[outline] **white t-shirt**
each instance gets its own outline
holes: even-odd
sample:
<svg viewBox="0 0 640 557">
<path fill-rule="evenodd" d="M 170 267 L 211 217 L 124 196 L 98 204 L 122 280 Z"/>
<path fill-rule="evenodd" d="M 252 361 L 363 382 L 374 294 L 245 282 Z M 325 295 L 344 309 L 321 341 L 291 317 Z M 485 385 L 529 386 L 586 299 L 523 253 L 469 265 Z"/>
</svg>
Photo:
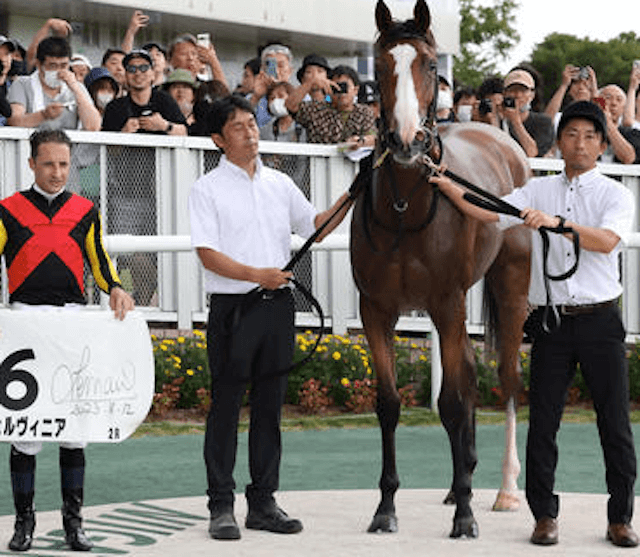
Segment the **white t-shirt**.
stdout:
<svg viewBox="0 0 640 557">
<path fill-rule="evenodd" d="M 233 164 L 223 155 L 218 167 L 196 181 L 191 190 L 189 198 L 189 206 L 191 221 L 191 243 L 194 248 L 204 247 L 220 252 L 240 263 L 261 268 L 266 267 L 283 268 L 290 259 L 290 244 L 292 232 L 306 238 L 315 232 L 314 220 L 317 212 L 294 182 L 285 174 L 264 166 L 259 158 L 255 175 L 252 179 L 245 170 Z M 228 294 L 247 293 L 257 284 L 227 278 L 205 269 L 205 289 L 207 293 Z"/>
</svg>

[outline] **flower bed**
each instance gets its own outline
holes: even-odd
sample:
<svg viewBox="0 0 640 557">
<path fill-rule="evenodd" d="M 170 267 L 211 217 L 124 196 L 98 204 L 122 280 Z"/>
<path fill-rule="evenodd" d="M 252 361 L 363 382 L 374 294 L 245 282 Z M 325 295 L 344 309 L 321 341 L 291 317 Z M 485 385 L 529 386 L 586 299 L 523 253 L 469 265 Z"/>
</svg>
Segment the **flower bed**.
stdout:
<svg viewBox="0 0 640 557">
<path fill-rule="evenodd" d="M 377 382 L 372 368 L 370 351 L 363 336 L 326 335 L 322 340 L 317 353 L 310 362 L 290 374 L 285 403 L 297 406 L 306 413 L 326 413 L 329 409 L 355 413 L 372 412 L 375 407 Z M 189 409 L 198 415 L 205 416 L 210 402 L 210 377 L 207 360 L 205 333 L 196 329 L 192 334 L 168 338 L 151 337 L 155 360 L 155 392 L 151 413 L 151 417 L 162 418 L 175 409 Z M 397 383 L 403 406 L 429 405 L 431 396 L 431 366 L 428 340 L 395 336 Z M 499 385 L 496 359 L 485 354 L 481 343 L 473 342 L 477 368 L 478 405 L 495 407 L 505 404 Z M 630 397 L 632 401 L 640 401 L 640 343 L 636 343 L 628 352 L 630 383 Z M 310 330 L 296 335 L 294 360 L 298 361 L 305 357 L 315 342 L 315 336 Z M 569 403 L 588 401 L 590 396 L 579 371 L 569 392 Z M 519 402 L 526 405 L 529 382 L 529 352 L 523 349 L 519 356 L 524 386 Z"/>
</svg>

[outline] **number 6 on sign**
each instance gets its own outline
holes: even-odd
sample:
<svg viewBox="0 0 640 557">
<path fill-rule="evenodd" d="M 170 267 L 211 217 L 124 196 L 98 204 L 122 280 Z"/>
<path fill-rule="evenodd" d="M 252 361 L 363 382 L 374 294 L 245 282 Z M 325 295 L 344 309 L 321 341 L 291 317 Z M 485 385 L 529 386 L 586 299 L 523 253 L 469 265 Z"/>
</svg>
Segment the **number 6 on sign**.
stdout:
<svg viewBox="0 0 640 557">
<path fill-rule="evenodd" d="M 150 337 L 146 323 L 137 312 L 130 312 L 124 321 L 116 320 L 111 312 L 86 311 L 70 311 L 53 309 L 28 311 L 0 310 L 0 441 L 59 441 L 118 442 L 128 437 L 144 419 L 151 405 L 154 383 L 154 365 Z"/>
</svg>

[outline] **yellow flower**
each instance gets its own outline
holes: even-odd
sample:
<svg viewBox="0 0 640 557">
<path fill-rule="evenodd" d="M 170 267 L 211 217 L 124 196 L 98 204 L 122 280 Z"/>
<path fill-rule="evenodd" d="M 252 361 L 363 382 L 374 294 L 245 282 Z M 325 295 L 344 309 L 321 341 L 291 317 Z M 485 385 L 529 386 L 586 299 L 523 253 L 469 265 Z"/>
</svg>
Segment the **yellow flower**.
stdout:
<svg viewBox="0 0 640 557">
<path fill-rule="evenodd" d="M 340 352 L 336 351 L 334 351 L 332 355 L 332 358 L 337 361 L 341 359 L 341 355 Z"/>
<path fill-rule="evenodd" d="M 492 368 L 496 368 L 497 366 L 497 361 L 492 359 L 491 361 L 490 359 L 489 366 Z"/>
<path fill-rule="evenodd" d="M 190 369 L 186 370 L 186 374 L 190 376 L 193 376 L 194 375 L 194 371 L 195 370 Z"/>
<path fill-rule="evenodd" d="M 185 338 L 182 336 L 181 336 L 177 338 L 177 342 L 181 344 L 183 344 L 185 342 Z"/>
<path fill-rule="evenodd" d="M 427 361 L 427 357 L 424 355 L 420 355 L 419 358 L 420 361 L 425 362 Z"/>
<path fill-rule="evenodd" d="M 179 363 L 175 363 L 173 367 L 176 369 L 180 369 L 180 367 L 181 367 Z"/>
<path fill-rule="evenodd" d="M 342 386 L 347 387 L 350 385 L 350 382 L 348 378 L 344 377 L 341 380 L 341 382 Z"/>
<path fill-rule="evenodd" d="M 418 348 L 417 344 L 413 343 L 411 343 L 411 347 L 412 349 L 416 349 Z"/>
<path fill-rule="evenodd" d="M 179 356 L 173 355 L 172 356 L 173 360 L 178 364 L 182 363 L 181 362 L 181 358 Z"/>
<path fill-rule="evenodd" d="M 151 339 L 152 341 L 156 341 L 157 339 L 156 335 L 155 334 L 151 334 Z"/>
<path fill-rule="evenodd" d="M 160 347 L 161 350 L 166 351 L 167 351 L 167 346 L 165 344 L 161 344 Z"/>
</svg>

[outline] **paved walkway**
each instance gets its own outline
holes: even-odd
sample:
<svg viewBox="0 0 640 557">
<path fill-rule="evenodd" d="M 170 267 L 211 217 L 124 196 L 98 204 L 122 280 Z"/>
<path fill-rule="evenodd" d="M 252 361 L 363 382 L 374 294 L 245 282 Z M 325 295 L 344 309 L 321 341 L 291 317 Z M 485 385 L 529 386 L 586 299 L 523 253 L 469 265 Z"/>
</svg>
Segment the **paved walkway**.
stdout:
<svg viewBox="0 0 640 557">
<path fill-rule="evenodd" d="M 496 490 L 474 490 L 473 506 L 481 536 L 475 540 L 452 540 L 448 538 L 454 508 L 441 505 L 445 490 L 404 489 L 396 497 L 400 531 L 395 534 L 366 534 L 366 528 L 378 501 L 378 492 L 372 490 L 279 492 L 278 501 L 289 513 L 303 521 L 305 531 L 296 535 L 281 535 L 241 529 L 242 539 L 238 541 L 218 541 L 210 539 L 207 532 L 208 522 L 204 496 L 117 504 L 84 508 L 85 529 L 96 545 L 92 555 L 117 555 L 159 557 L 187 556 L 244 557 L 394 557 L 408 557 L 429 555 L 450 557 L 497 556 L 604 556 L 630 553 L 606 543 L 604 536 L 606 521 L 606 495 L 561 494 L 560 544 L 548 548 L 534 546 L 527 541 L 534 524 L 525 503 L 518 512 L 498 513 L 490 511 Z M 78 554 L 65 550 L 59 512 L 44 512 L 37 515 L 36 539 L 28 555 L 46 557 Z M 2 516 L 0 520 L 0 555 L 17 555 L 5 549 L 13 526 L 13 516 Z M 243 524 L 246 508 L 243 497 L 237 497 L 236 512 L 238 523 Z"/>
</svg>

